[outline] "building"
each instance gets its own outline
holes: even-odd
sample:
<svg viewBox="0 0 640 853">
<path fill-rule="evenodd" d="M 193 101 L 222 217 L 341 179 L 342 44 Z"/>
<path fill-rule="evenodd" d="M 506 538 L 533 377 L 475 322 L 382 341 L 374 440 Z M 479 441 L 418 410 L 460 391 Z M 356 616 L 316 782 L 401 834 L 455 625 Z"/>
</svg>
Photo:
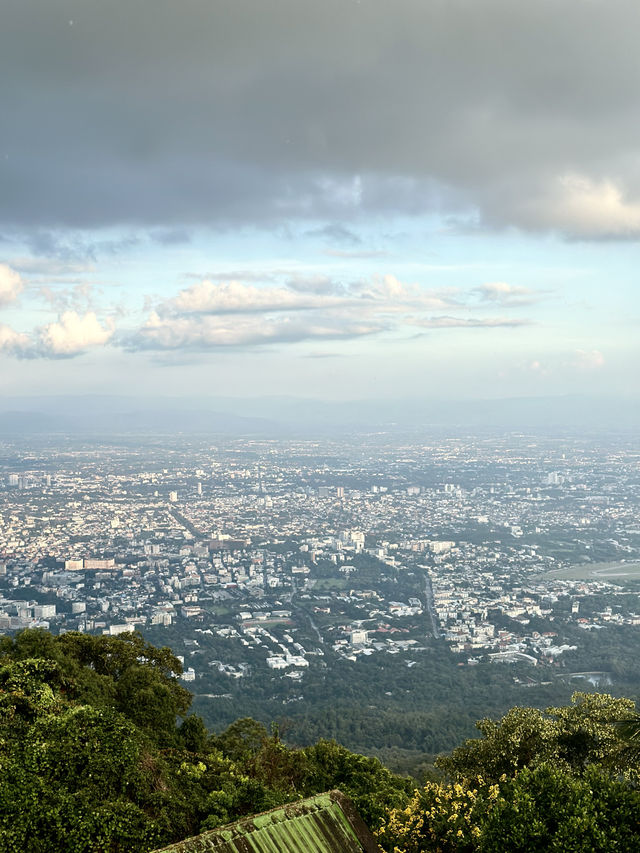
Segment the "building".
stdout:
<svg viewBox="0 0 640 853">
<path fill-rule="evenodd" d="M 115 559 L 111 558 L 109 559 L 86 559 L 83 561 L 85 570 L 113 570 L 115 567 Z"/>
<path fill-rule="evenodd" d="M 352 646 L 359 645 L 366 645 L 368 641 L 368 632 L 365 630 L 358 629 L 360 630 L 354 630 L 350 632 L 350 642 Z"/>
</svg>

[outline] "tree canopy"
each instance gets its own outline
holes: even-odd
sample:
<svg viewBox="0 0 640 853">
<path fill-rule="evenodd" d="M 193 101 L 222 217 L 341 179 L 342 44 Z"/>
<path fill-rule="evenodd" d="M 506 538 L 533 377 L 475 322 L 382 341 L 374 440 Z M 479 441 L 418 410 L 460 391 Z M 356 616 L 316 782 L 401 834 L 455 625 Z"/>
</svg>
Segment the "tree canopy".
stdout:
<svg viewBox="0 0 640 853">
<path fill-rule="evenodd" d="M 55 637 L 44 631 L 24 631 L 0 642 L 0 853 L 126 853 L 141 853 L 252 814 L 337 787 L 347 794 L 386 850 L 396 853 L 532 851 L 634 851 L 640 849 L 640 791 L 638 787 L 637 717 L 632 701 L 599 694 L 575 693 L 571 705 L 546 709 L 515 707 L 500 719 L 479 721 L 480 737 L 466 741 L 437 762 L 440 775 L 420 787 L 413 779 L 394 775 L 375 758 L 355 754 L 334 741 L 320 740 L 304 749 L 287 746 L 277 732 L 250 718 L 237 720 L 220 733 L 210 733 L 200 718 L 189 713 L 191 695 L 180 683 L 181 665 L 169 649 L 152 647 L 137 633 L 99 637 L 70 633 Z"/>
<path fill-rule="evenodd" d="M 623 724 L 633 719 L 634 707 L 632 701 L 599 694 L 575 693 L 571 705 L 542 710 L 523 707 L 513 708 L 499 720 L 481 720 L 477 725 L 483 737 L 469 740 L 436 762 L 446 778 L 430 782 L 415 792 L 407 808 L 392 810 L 379 835 L 384 847 L 397 853 L 417 853 L 422 850 L 491 853 L 506 851 L 572 853 L 590 853 L 594 851 L 634 851 L 640 849 L 640 792 L 638 788 L 638 751 L 628 747 Z"/>
<path fill-rule="evenodd" d="M 250 719 L 238 720 L 219 735 L 210 734 L 199 717 L 188 714 L 191 696 L 178 680 L 182 666 L 169 649 L 154 649 L 137 633 L 99 637 L 70 633 L 55 637 L 44 631 L 27 631 L 0 641 L 0 832 L 0 851 L 37 851 L 79 853 L 132 853 L 146 851 L 248 815 L 338 786 L 352 798 L 366 822 L 375 827 L 381 825 L 389 808 L 405 804 L 414 784 L 389 772 L 377 759 L 353 754 L 334 742 L 323 741 L 303 750 L 287 747 L 275 732 Z"/>
</svg>

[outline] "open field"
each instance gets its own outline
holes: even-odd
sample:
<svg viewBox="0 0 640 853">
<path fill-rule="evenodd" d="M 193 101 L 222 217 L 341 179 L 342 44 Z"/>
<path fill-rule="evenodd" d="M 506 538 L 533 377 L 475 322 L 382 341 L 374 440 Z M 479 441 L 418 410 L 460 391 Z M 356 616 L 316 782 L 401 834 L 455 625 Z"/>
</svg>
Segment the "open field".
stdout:
<svg viewBox="0 0 640 853">
<path fill-rule="evenodd" d="M 347 586 L 347 580 L 343 578 L 317 578 L 312 585 L 315 592 L 321 592 L 333 590 L 344 590 Z"/>
<path fill-rule="evenodd" d="M 640 562 L 636 561 L 628 562 L 608 562 L 577 565 L 547 572 L 544 576 L 549 578 L 573 580 L 608 580 L 613 581 L 640 580 Z"/>
</svg>

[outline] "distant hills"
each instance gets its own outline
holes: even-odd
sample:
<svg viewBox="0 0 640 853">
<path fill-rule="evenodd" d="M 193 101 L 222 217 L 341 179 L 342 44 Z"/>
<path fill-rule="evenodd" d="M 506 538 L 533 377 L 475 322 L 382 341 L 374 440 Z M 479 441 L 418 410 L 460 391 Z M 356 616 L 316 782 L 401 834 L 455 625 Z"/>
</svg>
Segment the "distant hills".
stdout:
<svg viewBox="0 0 640 853">
<path fill-rule="evenodd" d="M 460 431 L 497 430 L 539 433 L 565 431 L 591 432 L 636 430 L 640 422 L 640 399 L 575 396 L 458 401 L 427 399 L 324 401 L 287 397 L 243 398 L 221 397 L 139 397 L 92 395 L 62 396 L 3 397 L 0 401 L 0 434 L 5 436 L 55 433 L 86 435 L 163 433 L 212 434 L 270 437 L 343 434 L 347 432 L 378 431 L 400 432 L 426 428 Z"/>
</svg>

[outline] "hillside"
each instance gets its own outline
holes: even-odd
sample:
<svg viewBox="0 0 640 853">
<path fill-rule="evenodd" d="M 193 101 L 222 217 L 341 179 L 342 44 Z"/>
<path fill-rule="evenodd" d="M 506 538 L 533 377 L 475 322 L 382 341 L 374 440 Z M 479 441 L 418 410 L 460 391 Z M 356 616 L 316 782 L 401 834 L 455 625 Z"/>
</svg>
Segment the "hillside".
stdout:
<svg viewBox="0 0 640 853">
<path fill-rule="evenodd" d="M 355 754 L 334 742 L 323 740 L 302 749 L 292 748 L 252 719 L 240 719 L 218 734 L 208 732 L 199 717 L 188 714 L 191 696 L 179 682 L 180 664 L 168 649 L 156 649 L 135 634 L 112 637 L 69 633 L 56 637 L 44 631 L 25 631 L 0 643 L 0 851 L 68 851 L 72 853 L 143 853 L 251 815 L 336 788 L 349 797 L 385 849 L 402 851 L 595 850 L 636 850 L 640 848 L 640 795 L 636 787 L 639 754 L 632 736 L 637 730 L 633 702 L 606 696 L 577 694 L 571 706 L 545 711 L 515 707 L 500 721 L 482 721 L 480 738 L 467 742 L 439 760 L 438 776 L 424 783 L 394 775 L 377 760 Z"/>
</svg>

